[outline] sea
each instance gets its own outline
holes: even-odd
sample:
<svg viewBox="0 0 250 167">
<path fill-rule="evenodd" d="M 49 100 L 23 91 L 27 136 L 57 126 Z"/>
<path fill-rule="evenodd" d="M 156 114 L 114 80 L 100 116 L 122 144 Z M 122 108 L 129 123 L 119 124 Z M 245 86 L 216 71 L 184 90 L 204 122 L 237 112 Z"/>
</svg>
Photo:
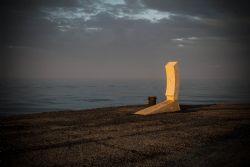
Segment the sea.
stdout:
<svg viewBox="0 0 250 167">
<path fill-rule="evenodd" d="M 165 80 L 149 79 L 119 80 L 78 80 L 74 79 L 68 80 L 44 80 L 0 80 L 0 116 L 5 116 L 21 114 L 58 111 L 73 110 L 88 109 L 115 106 L 146 104 L 148 96 L 157 96 L 157 103 L 165 99 L 165 93 L 166 85 Z M 250 103 L 249 82 L 234 80 L 226 80 L 220 79 L 214 80 L 181 80 L 180 95 L 180 104 L 209 104 L 242 103 Z"/>
</svg>

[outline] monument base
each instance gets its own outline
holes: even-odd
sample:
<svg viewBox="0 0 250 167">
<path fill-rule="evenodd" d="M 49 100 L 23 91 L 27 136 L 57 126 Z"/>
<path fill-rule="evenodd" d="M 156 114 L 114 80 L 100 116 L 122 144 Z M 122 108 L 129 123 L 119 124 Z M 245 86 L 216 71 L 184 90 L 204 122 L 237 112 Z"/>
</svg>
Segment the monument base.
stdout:
<svg viewBox="0 0 250 167">
<path fill-rule="evenodd" d="M 174 101 L 166 100 L 162 102 L 150 107 L 146 108 L 135 113 L 133 114 L 144 115 L 149 115 L 161 113 L 168 112 L 173 112 L 180 111 L 179 101 L 178 103 L 178 101 Z"/>
</svg>

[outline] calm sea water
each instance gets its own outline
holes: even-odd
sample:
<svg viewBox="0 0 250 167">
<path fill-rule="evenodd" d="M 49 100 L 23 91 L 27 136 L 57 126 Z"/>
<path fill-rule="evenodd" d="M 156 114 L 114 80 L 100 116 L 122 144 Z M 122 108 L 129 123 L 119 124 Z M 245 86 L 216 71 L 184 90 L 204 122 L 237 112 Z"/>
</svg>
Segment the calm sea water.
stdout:
<svg viewBox="0 0 250 167">
<path fill-rule="evenodd" d="M 143 104 L 147 103 L 147 97 L 151 95 L 157 96 L 157 100 L 158 102 L 164 99 L 165 87 L 165 80 L 131 80 L 127 81 L 95 80 L 90 81 L 78 80 L 22 80 L 10 81 L 2 80 L 0 83 L 0 115 L 8 115 L 29 113 L 53 111 L 86 109 L 110 106 L 115 106 L 139 104 Z M 249 83 L 245 82 L 241 82 L 220 80 L 213 81 L 207 80 L 186 80 L 181 81 L 180 100 L 180 104 L 203 104 L 226 103 L 250 103 L 249 87 Z"/>
</svg>

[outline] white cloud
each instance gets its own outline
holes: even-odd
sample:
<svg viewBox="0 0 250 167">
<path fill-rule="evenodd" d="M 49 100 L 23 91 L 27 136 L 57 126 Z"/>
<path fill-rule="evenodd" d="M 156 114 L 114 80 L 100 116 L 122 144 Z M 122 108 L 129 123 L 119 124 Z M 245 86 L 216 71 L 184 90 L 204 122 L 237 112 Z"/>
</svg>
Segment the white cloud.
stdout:
<svg viewBox="0 0 250 167">
<path fill-rule="evenodd" d="M 186 39 L 190 40 L 198 40 L 200 38 L 196 37 L 190 37 Z"/>
<path fill-rule="evenodd" d="M 92 3 L 88 6 L 83 4 L 79 7 L 63 8 L 47 8 L 42 11 L 48 16 L 44 17 L 49 21 L 62 26 L 61 24 L 71 25 L 72 29 L 75 26 L 79 26 L 79 21 L 87 22 L 91 20 L 95 20 L 99 16 L 105 14 L 109 15 L 115 19 L 138 20 L 143 20 L 148 21 L 153 24 L 157 24 L 162 20 L 170 20 L 176 16 L 194 20 L 199 21 L 201 18 L 193 16 L 183 15 L 169 12 L 165 11 L 160 11 L 153 9 L 146 8 L 142 3 L 138 6 L 134 8 L 128 8 L 127 4 L 126 4 L 125 0 L 102 0 L 98 1 L 89 1 Z M 60 29 L 63 31 L 67 31 L 68 29 Z"/>
<path fill-rule="evenodd" d="M 185 37 L 179 38 L 174 38 L 171 40 L 175 43 L 177 43 L 177 46 L 180 47 L 184 47 L 184 43 L 185 45 L 189 44 L 193 44 L 195 40 L 201 39 L 200 38 L 192 36 L 193 37 L 189 37 L 183 38 Z"/>
<path fill-rule="evenodd" d="M 89 27 L 85 28 L 86 33 L 87 32 L 91 32 L 89 33 L 93 32 L 97 32 L 102 30 L 102 28 L 100 27 Z"/>
<path fill-rule="evenodd" d="M 192 43 L 196 40 L 200 39 L 200 38 L 192 36 L 193 37 L 189 37 L 183 38 L 185 37 L 179 38 L 173 38 L 172 41 L 175 42 L 189 43 Z"/>
<path fill-rule="evenodd" d="M 164 19 L 168 20 L 172 17 L 170 16 L 175 16 L 175 14 L 168 12 L 163 12 L 151 9 L 145 9 L 140 12 L 133 14 L 128 14 L 124 13 L 124 16 L 128 18 L 128 19 L 135 20 L 147 20 L 151 22 L 152 23 L 157 23 L 161 20 Z"/>
<path fill-rule="evenodd" d="M 104 3 L 112 5 L 124 5 L 127 3 L 123 0 L 103 0 Z"/>
<path fill-rule="evenodd" d="M 170 39 L 174 42 L 178 42 L 176 43 L 180 42 L 185 43 L 192 43 L 199 40 L 215 40 L 213 41 L 218 40 L 227 40 L 227 38 L 223 37 L 210 36 L 202 37 L 198 37 L 193 36 L 189 37 L 183 37 Z"/>
<path fill-rule="evenodd" d="M 64 32 L 72 29 L 72 26 L 68 25 L 59 25 L 57 26 L 60 31 Z"/>
<path fill-rule="evenodd" d="M 70 20 L 81 19 L 86 22 L 87 21 L 94 19 L 98 14 L 105 13 L 112 14 L 110 15 L 116 19 L 121 18 L 131 20 L 144 20 L 149 21 L 152 23 L 157 23 L 161 20 L 163 19 L 167 19 L 167 20 L 171 18 L 171 16 L 175 16 L 175 14 L 168 12 L 163 12 L 151 9 L 143 9 L 136 11 L 131 12 L 133 13 L 128 13 L 125 9 L 121 8 L 120 10 L 118 9 L 117 8 L 115 13 L 113 7 L 106 7 L 106 9 L 103 5 L 105 4 L 96 4 L 91 11 L 92 12 L 86 12 L 88 11 L 83 8 L 71 8 L 69 9 L 65 8 L 65 9 L 61 8 L 51 9 L 46 9 L 42 11 L 48 14 L 47 15 L 46 19 L 50 21 L 57 23 L 62 21 L 63 20 Z"/>
<path fill-rule="evenodd" d="M 228 39 L 224 37 L 206 36 L 208 37 L 198 37 L 192 36 L 190 37 L 174 38 L 170 40 L 175 43 L 177 43 L 175 44 L 179 47 L 182 47 L 187 45 L 196 44 L 194 43 L 207 40 L 211 41 L 226 40 Z"/>
<path fill-rule="evenodd" d="M 92 18 L 93 17 L 97 15 L 100 11 L 99 12 L 95 12 L 91 13 L 85 12 L 86 11 L 82 8 L 75 8 L 71 9 L 61 8 L 58 8 L 54 9 L 46 9 L 42 11 L 46 13 L 49 15 L 45 18 L 48 20 L 52 22 L 59 23 L 63 21 L 64 20 L 68 20 L 81 19 L 85 21 L 91 20 Z"/>
<path fill-rule="evenodd" d="M 185 39 L 183 38 L 176 38 L 172 39 L 172 41 L 183 41 Z"/>
</svg>

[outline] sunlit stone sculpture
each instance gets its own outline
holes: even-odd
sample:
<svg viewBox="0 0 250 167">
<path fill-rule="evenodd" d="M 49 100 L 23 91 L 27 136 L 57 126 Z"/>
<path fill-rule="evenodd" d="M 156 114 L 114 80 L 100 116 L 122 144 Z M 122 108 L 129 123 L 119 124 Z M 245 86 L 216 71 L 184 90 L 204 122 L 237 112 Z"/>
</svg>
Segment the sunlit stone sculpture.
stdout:
<svg viewBox="0 0 250 167">
<path fill-rule="evenodd" d="M 168 62 L 165 67 L 166 69 L 166 90 L 165 97 L 166 95 L 166 100 L 153 106 L 146 108 L 135 113 L 135 114 L 142 115 L 148 115 L 166 112 L 173 112 L 178 111 L 180 110 L 179 101 L 178 103 L 179 95 L 179 88 L 180 84 L 179 77 L 179 67 L 177 62 Z"/>
</svg>

